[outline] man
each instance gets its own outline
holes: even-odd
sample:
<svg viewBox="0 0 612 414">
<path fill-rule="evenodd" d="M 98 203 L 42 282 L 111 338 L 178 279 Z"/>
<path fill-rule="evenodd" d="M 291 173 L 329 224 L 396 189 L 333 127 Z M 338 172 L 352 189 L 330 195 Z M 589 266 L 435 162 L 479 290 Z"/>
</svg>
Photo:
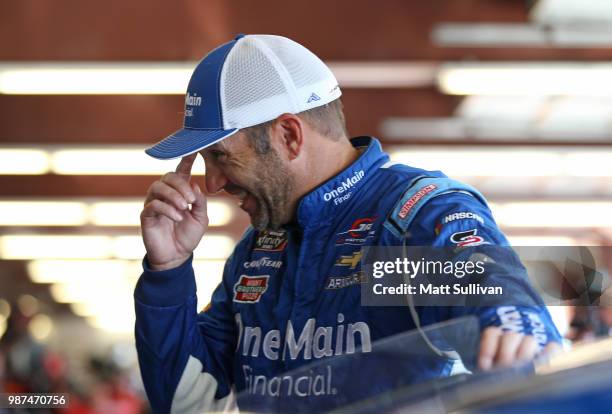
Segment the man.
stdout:
<svg viewBox="0 0 612 414">
<path fill-rule="evenodd" d="M 359 253 L 364 246 L 460 246 L 486 243 L 507 245 L 480 193 L 441 174 L 390 163 L 377 140 L 369 137 L 347 138 L 338 84 L 330 70 L 314 54 L 291 40 L 276 36 L 242 35 L 210 52 L 194 70 L 185 99 L 185 127 L 146 151 L 149 155 L 161 159 L 182 158 L 175 172 L 166 174 L 150 187 L 141 216 L 142 234 L 147 253 L 142 274 L 135 291 L 137 348 L 145 387 L 155 412 L 199 412 L 206 409 L 223 409 L 230 401 L 231 392 L 254 389 L 253 378 L 265 379 L 270 394 L 283 373 L 325 357 L 369 351 L 374 340 L 418 327 L 407 307 L 365 307 L 360 304 Z M 470 313 L 479 317 L 482 331 L 478 363 L 482 370 L 532 359 L 545 347 L 559 340 L 559 335 L 537 296 L 519 279 L 509 278 L 504 284 L 528 298 L 532 306 L 493 306 L 465 309 L 419 307 L 418 318 L 423 325 Z M 199 152 L 206 162 L 206 188 L 209 193 L 224 191 L 236 197 L 242 209 L 250 215 L 251 224 L 225 265 L 223 279 L 205 310 L 197 314 L 194 274 L 191 265 L 192 253 L 208 229 L 206 197 L 198 185 L 190 180 L 191 166 Z M 447 367 L 439 366 L 434 375 L 447 375 Z"/>
</svg>

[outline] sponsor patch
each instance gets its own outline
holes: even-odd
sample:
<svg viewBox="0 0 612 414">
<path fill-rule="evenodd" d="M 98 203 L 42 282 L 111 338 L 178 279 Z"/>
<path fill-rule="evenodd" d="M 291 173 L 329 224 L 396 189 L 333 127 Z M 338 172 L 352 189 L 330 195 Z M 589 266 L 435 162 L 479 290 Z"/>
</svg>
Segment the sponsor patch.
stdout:
<svg viewBox="0 0 612 414">
<path fill-rule="evenodd" d="M 477 229 L 472 229 L 470 230 L 453 233 L 449 240 L 460 247 L 475 246 L 486 244 L 490 244 L 481 237 L 477 235 Z"/>
<path fill-rule="evenodd" d="M 343 255 L 339 257 L 335 264 L 337 266 L 349 266 L 351 270 L 352 269 L 356 269 L 354 268 L 360 263 L 362 255 L 362 251 L 359 251 L 355 252 L 351 255 Z"/>
<path fill-rule="evenodd" d="M 484 225 L 484 219 L 479 215 L 475 213 L 471 212 L 456 212 L 458 213 L 453 213 L 446 216 L 435 225 L 435 232 L 437 236 L 440 233 L 443 226 L 451 222 L 458 220 L 473 219 Z"/>
<path fill-rule="evenodd" d="M 414 206 L 424 197 L 429 193 L 438 188 L 435 184 L 430 184 L 425 186 L 419 190 L 409 199 L 403 204 L 398 213 L 398 217 L 401 219 L 405 219 Z"/>
<path fill-rule="evenodd" d="M 330 276 L 327 280 L 325 290 L 335 290 L 353 286 L 358 284 L 365 283 L 365 272 L 360 271 L 347 276 Z"/>
<path fill-rule="evenodd" d="M 263 251 L 280 251 L 284 250 L 287 244 L 287 233 L 284 231 L 278 231 L 266 230 L 259 233 L 256 240 L 254 250 Z"/>
<path fill-rule="evenodd" d="M 264 267 L 269 267 L 273 268 L 278 269 L 282 266 L 283 261 L 275 261 L 268 257 L 262 257 L 255 260 L 250 261 L 246 261 L 243 265 L 245 269 L 254 268 L 258 269 Z"/>
<path fill-rule="evenodd" d="M 375 234 L 375 230 L 372 230 L 376 217 L 367 217 L 358 219 L 352 224 L 348 230 L 337 234 L 339 237 L 336 241 L 336 245 L 342 245 L 346 244 L 351 245 L 360 245 L 365 243 L 367 239 Z"/>
<path fill-rule="evenodd" d="M 240 279 L 234 286 L 234 297 L 232 301 L 242 303 L 254 303 L 258 302 L 263 294 L 267 290 L 269 275 L 248 276 L 246 275 L 241 275 Z"/>
</svg>

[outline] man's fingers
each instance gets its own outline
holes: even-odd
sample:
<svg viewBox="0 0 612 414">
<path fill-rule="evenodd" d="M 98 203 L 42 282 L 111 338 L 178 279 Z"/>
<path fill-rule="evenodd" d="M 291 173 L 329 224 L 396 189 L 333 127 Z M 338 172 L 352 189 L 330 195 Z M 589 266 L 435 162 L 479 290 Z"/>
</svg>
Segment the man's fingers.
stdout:
<svg viewBox="0 0 612 414">
<path fill-rule="evenodd" d="M 173 204 L 176 209 L 181 210 L 186 210 L 188 207 L 188 203 L 184 196 L 178 191 L 167 184 L 161 181 L 155 181 L 150 188 L 147 198 L 145 201 L 145 205 L 153 200 L 157 199 L 161 200 L 166 201 Z"/>
<path fill-rule="evenodd" d="M 162 201 L 158 199 L 155 199 L 146 204 L 141 214 L 142 219 L 164 216 L 174 221 L 180 221 L 184 218 L 179 211 L 169 204 Z"/>
<path fill-rule="evenodd" d="M 520 333 L 514 332 L 506 332 L 501 336 L 500 344 L 495 361 L 495 365 L 506 367 L 509 366 L 516 361 L 516 357 L 518 349 L 522 342 L 524 335 Z"/>
<path fill-rule="evenodd" d="M 195 200 L 195 195 L 190 185 L 190 181 L 179 174 L 175 173 L 168 173 L 161 177 L 161 181 L 166 184 L 173 188 L 180 193 L 187 203 L 193 203 Z"/>
<path fill-rule="evenodd" d="M 191 174 L 192 167 L 196 158 L 198 153 L 194 153 L 189 155 L 182 158 L 177 167 L 175 171 L 176 173 L 181 175 L 184 178 L 189 179 Z"/>
<path fill-rule="evenodd" d="M 481 338 L 479 350 L 478 365 L 480 369 L 487 370 L 491 368 L 497 351 L 500 338 L 503 333 L 501 329 L 496 327 L 489 327 L 483 331 Z"/>
<path fill-rule="evenodd" d="M 550 342 L 550 343 L 546 345 L 546 346 L 542 352 L 542 354 L 547 356 L 549 358 L 553 357 L 563 352 L 563 348 L 560 343 L 554 342 Z"/>
<path fill-rule="evenodd" d="M 518 350 L 516 354 L 516 359 L 520 361 L 529 361 L 534 359 L 539 350 L 539 344 L 533 336 L 529 335 L 525 335 L 522 340 L 519 346 Z"/>
<path fill-rule="evenodd" d="M 198 185 L 194 181 L 191 186 L 195 195 L 195 200 L 192 205 L 191 212 L 194 218 L 199 222 L 208 225 L 207 206 L 207 202 L 205 196 Z"/>
</svg>

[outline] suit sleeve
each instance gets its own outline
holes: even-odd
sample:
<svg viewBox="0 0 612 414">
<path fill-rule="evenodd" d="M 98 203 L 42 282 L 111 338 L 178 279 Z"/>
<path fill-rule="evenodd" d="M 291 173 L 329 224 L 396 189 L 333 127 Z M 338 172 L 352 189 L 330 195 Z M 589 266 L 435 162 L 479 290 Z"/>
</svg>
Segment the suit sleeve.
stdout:
<svg viewBox="0 0 612 414">
<path fill-rule="evenodd" d="M 455 259 L 464 260 L 474 252 L 483 252 L 493 258 L 493 264 L 487 266 L 487 284 L 503 287 L 503 300 L 491 295 L 481 295 L 474 301 L 461 303 L 461 306 L 441 307 L 422 308 L 424 320 L 434 321 L 473 314 L 479 318 L 481 329 L 491 326 L 499 326 L 505 331 L 512 331 L 534 336 L 541 347 L 552 341 L 559 342 L 561 338 L 543 302 L 530 283 L 526 271 L 519 258 L 509 246 L 508 241 L 496 224 L 488 207 L 476 198 L 463 192 L 451 192 L 433 198 L 420 210 L 409 229 L 409 244 L 414 245 L 440 247 L 457 252 Z"/>
<path fill-rule="evenodd" d="M 145 388 L 154 413 L 198 413 L 210 410 L 222 411 L 232 404 L 232 357 L 236 346 L 237 334 L 229 293 L 225 281 L 232 268 L 232 257 L 226 263 L 223 281 L 214 292 L 211 303 L 204 312 L 197 313 L 196 284 L 191 259 L 178 268 L 157 272 L 149 269 L 145 258 L 143 265 L 144 271 L 139 280 L 134 293 L 136 318 L 135 335 L 140 368 Z"/>
</svg>

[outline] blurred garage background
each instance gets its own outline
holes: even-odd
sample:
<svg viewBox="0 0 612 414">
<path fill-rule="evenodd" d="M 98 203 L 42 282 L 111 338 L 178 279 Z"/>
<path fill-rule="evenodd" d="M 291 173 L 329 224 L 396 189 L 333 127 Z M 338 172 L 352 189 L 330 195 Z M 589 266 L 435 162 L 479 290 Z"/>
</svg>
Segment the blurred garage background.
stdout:
<svg viewBox="0 0 612 414">
<path fill-rule="evenodd" d="M 74 394 L 72 411 L 130 413 L 145 410 L 133 343 L 133 290 L 144 251 L 138 234 L 139 214 L 146 188 L 163 172 L 174 169 L 176 162 L 151 161 L 142 150 L 181 126 L 184 91 L 194 64 L 209 50 L 241 33 L 267 33 L 287 36 L 305 45 L 328 63 L 340 81 L 350 134 L 378 136 L 394 159 L 415 166 L 439 170 L 478 187 L 490 200 L 498 222 L 515 245 L 534 246 L 565 245 L 612 246 L 612 2 L 608 0 L 315 0 L 296 2 L 273 0 L 129 1 L 0 1 L 0 381 L 5 391 L 66 391 Z M 222 266 L 249 220 L 230 198 L 221 195 L 210 198 L 211 227 L 196 255 L 200 302 L 203 307 L 221 276 Z M 563 331 L 582 338 L 609 333 L 606 313 L 583 310 L 577 313 L 561 309 L 555 312 Z M 200 160 L 195 169 L 201 182 L 205 170 Z"/>
</svg>

